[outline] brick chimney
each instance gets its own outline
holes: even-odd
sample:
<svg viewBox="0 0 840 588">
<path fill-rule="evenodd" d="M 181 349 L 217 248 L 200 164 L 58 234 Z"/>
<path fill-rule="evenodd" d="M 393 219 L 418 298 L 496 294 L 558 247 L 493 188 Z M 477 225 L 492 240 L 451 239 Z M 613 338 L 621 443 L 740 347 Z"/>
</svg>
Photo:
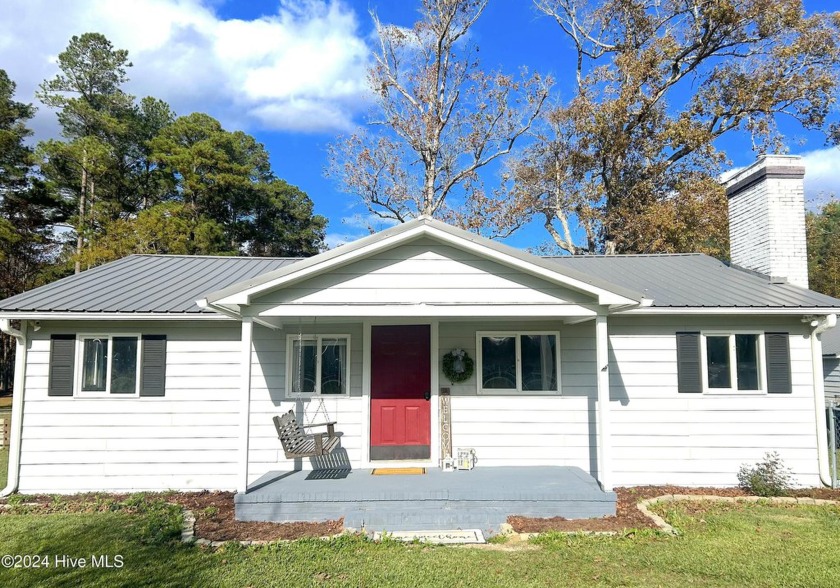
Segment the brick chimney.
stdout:
<svg viewBox="0 0 840 588">
<path fill-rule="evenodd" d="M 789 283 L 808 289 L 808 281 L 804 197 L 804 165 L 799 156 L 765 155 L 748 167 L 736 173 L 725 182 L 729 211 L 730 255 L 732 264 L 768 275 L 774 279 L 786 279 Z"/>
</svg>

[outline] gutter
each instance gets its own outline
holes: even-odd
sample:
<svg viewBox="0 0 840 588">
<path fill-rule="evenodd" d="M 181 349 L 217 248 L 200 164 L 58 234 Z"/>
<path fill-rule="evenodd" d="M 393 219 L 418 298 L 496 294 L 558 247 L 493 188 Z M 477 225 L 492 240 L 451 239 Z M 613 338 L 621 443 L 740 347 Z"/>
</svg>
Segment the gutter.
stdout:
<svg viewBox="0 0 840 588">
<path fill-rule="evenodd" d="M 826 423 L 825 414 L 825 400 L 824 383 L 822 367 L 822 344 L 818 336 L 827 330 L 834 327 L 837 323 L 837 314 L 821 316 L 804 316 L 801 322 L 808 323 L 811 330 L 810 334 L 812 362 L 812 373 L 814 396 L 814 403 L 817 445 L 819 477 L 822 484 L 827 487 L 833 487 L 833 481 L 829 472 Z"/>
<path fill-rule="evenodd" d="M 7 485 L 0 493 L 0 497 L 6 497 L 17 490 L 19 479 L 20 454 L 22 431 L 22 421 L 25 387 L 25 372 L 27 360 L 28 343 L 26 334 L 27 330 L 27 321 L 21 321 L 21 330 L 14 329 L 9 319 L 0 319 L 0 331 L 16 339 L 15 367 L 10 438 L 10 444 Z"/>
</svg>

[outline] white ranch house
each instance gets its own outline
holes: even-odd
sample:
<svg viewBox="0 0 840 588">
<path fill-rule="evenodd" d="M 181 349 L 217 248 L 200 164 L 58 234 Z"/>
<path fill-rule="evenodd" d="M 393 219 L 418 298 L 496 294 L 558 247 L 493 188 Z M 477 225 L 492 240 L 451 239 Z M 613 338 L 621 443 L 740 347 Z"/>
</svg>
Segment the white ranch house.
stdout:
<svg viewBox="0 0 840 588">
<path fill-rule="evenodd" d="M 424 217 L 304 260 L 134 255 L 0 302 L 0 325 L 18 341 L 8 493 L 197 489 L 245 490 L 271 472 L 318 467 L 441 466 L 448 440 L 441 432 L 441 395 L 450 394 L 452 448 L 474 448 L 480 468 L 573 466 L 597 479 L 602 488 L 646 484 L 734 486 L 739 467 L 777 450 L 800 484 L 812 486 L 828 481 L 820 332 L 834 324 L 840 301 L 808 290 L 804 235 L 803 168 L 795 157 L 768 156 L 729 180 L 733 265 L 700 254 L 539 258 Z M 295 461 L 285 457 L 271 419 L 292 409 L 304 423 L 328 414 L 341 434 L 339 448 L 327 458 Z M 465 382 L 450 384 L 441 368 L 445 353 L 461 349 L 475 362 L 474 375 Z"/>
</svg>

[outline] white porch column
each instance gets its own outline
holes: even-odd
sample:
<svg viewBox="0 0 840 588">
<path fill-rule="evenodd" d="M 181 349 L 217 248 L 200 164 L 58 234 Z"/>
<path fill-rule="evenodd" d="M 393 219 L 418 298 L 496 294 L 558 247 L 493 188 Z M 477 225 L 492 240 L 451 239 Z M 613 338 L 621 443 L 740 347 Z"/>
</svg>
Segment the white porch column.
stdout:
<svg viewBox="0 0 840 588">
<path fill-rule="evenodd" d="M 598 407 L 597 414 L 598 432 L 597 437 L 598 441 L 598 479 L 604 491 L 612 491 L 612 479 L 609 402 L 610 394 L 607 316 L 598 314 L 595 325 L 596 357 L 597 381 L 597 403 Z"/>
<path fill-rule="evenodd" d="M 16 344 L 12 408 L 10 428 L 7 479 L 5 488 L 2 487 L 2 481 L 0 481 L 0 496 L 5 497 L 17 490 L 19 482 L 20 455 L 22 432 L 22 423 L 24 404 L 27 365 L 28 361 L 28 321 L 21 321 L 20 331 L 11 328 L 10 321 L 3 319 L 0 323 L 3 332 L 14 337 Z"/>
<path fill-rule="evenodd" d="M 252 346 L 253 336 L 253 323 L 252 318 L 243 316 L 241 326 L 240 371 L 241 375 L 240 424 L 240 457 L 237 492 L 246 493 L 248 481 L 249 441 L 251 382 Z"/>
</svg>

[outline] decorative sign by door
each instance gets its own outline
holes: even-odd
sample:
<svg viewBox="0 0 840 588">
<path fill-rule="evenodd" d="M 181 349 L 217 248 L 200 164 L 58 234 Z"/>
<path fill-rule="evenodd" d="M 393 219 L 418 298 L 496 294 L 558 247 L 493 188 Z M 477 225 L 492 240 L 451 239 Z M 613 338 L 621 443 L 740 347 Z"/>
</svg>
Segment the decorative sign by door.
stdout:
<svg viewBox="0 0 840 588">
<path fill-rule="evenodd" d="M 441 454 L 442 464 L 444 467 L 448 459 L 451 464 L 452 456 L 451 416 L 451 389 L 443 386 L 440 390 L 439 400 L 440 406 L 440 424 Z"/>
</svg>

